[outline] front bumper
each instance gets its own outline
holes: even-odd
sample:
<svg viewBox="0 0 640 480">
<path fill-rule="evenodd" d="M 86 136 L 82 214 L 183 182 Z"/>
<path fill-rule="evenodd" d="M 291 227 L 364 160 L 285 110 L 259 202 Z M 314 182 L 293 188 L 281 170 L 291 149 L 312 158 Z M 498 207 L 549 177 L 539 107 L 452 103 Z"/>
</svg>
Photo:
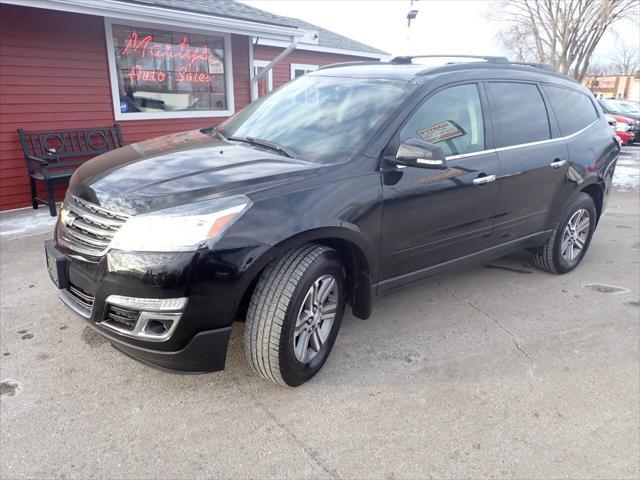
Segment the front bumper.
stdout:
<svg viewBox="0 0 640 480">
<path fill-rule="evenodd" d="M 160 351 L 132 345 L 114 337 L 97 328 L 90 321 L 89 325 L 108 340 L 113 347 L 132 358 L 148 365 L 168 371 L 178 373 L 202 373 L 218 371 L 225 369 L 226 353 L 231 331 L 231 326 L 219 329 L 200 332 L 193 337 L 184 348 L 176 351 Z"/>
<path fill-rule="evenodd" d="M 84 257 L 49 240 L 45 245 L 48 258 L 57 257 L 60 264 L 48 261 L 49 270 L 60 270 L 53 276 L 63 278 L 57 284 L 60 299 L 86 321 L 90 327 L 108 340 L 115 348 L 140 361 L 170 371 L 197 373 L 224 370 L 226 354 L 231 328 L 244 293 L 250 281 L 250 272 L 241 271 L 236 267 L 246 252 L 242 249 L 228 252 L 134 253 L 112 251 L 100 258 Z M 109 306 L 106 300 L 114 296 L 125 296 L 143 299 L 171 299 L 188 298 L 176 327 L 169 337 L 161 341 L 133 337 L 125 332 L 114 331 L 105 321 Z"/>
</svg>

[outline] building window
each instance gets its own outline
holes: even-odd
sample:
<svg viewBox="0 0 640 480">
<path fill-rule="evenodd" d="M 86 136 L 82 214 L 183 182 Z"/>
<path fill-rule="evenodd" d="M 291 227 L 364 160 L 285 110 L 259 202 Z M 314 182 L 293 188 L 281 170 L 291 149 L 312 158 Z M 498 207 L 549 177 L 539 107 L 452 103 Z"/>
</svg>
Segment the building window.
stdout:
<svg viewBox="0 0 640 480">
<path fill-rule="evenodd" d="M 267 73 L 266 77 L 261 78 L 257 83 L 257 98 L 265 95 L 273 89 L 273 71 L 271 68 Z M 258 75 L 270 62 L 269 61 L 253 60 L 253 67 L 254 71 L 253 73 L 254 77 Z"/>
<path fill-rule="evenodd" d="M 291 63 L 291 78 L 292 80 L 307 73 L 317 70 L 319 68 L 318 65 L 303 64 L 299 64 Z"/>
<path fill-rule="evenodd" d="M 138 25 L 107 22 L 107 43 L 115 114 L 116 120 L 218 116 L 227 116 L 233 114 L 232 83 L 229 36 L 224 34 L 202 33 Z"/>
</svg>

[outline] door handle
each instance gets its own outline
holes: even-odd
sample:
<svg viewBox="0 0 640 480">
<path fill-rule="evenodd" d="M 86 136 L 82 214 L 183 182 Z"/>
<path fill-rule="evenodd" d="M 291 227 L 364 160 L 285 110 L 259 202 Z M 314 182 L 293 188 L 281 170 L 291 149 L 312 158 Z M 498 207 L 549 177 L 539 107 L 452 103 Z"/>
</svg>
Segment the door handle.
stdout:
<svg viewBox="0 0 640 480">
<path fill-rule="evenodd" d="M 556 169 L 557 169 L 567 164 L 567 160 L 562 160 L 556 159 L 549 165 L 552 167 Z"/>
<path fill-rule="evenodd" d="M 496 175 L 487 175 L 489 176 L 485 176 L 479 177 L 473 180 L 473 184 L 476 185 L 482 185 L 493 182 L 496 180 Z"/>
</svg>

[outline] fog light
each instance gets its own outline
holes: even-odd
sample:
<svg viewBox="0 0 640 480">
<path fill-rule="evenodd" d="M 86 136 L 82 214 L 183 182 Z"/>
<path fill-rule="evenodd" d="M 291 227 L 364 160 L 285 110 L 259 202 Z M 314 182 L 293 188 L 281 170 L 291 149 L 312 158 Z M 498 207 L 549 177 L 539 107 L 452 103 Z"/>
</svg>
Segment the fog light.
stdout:
<svg viewBox="0 0 640 480">
<path fill-rule="evenodd" d="M 188 297 L 159 299 L 151 298 L 141 298 L 116 295 L 112 295 L 107 298 L 107 303 L 131 309 L 151 311 L 180 311 L 184 309 L 187 303 Z"/>
<path fill-rule="evenodd" d="M 116 295 L 111 295 L 106 298 L 105 318 L 100 324 L 104 327 L 126 336 L 140 338 L 148 341 L 159 342 L 169 339 L 175 330 L 181 318 L 188 299 L 188 297 L 160 299 L 131 297 Z M 113 320 L 113 315 L 109 315 L 109 305 L 123 309 L 128 309 L 134 314 L 138 314 L 133 327 L 125 328 L 121 321 L 117 322 Z"/>
<path fill-rule="evenodd" d="M 165 324 L 166 322 L 169 326 L 174 322 L 168 321 L 163 322 L 159 320 L 150 320 L 147 325 L 146 329 L 155 334 L 161 335 L 165 333 L 168 329 Z"/>
</svg>

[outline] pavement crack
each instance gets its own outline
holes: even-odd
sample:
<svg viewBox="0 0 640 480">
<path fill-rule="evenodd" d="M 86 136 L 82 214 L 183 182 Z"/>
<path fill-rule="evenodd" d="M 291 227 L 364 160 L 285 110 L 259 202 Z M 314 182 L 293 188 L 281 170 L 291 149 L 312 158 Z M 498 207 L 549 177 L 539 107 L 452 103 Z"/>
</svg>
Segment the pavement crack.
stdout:
<svg viewBox="0 0 640 480">
<path fill-rule="evenodd" d="M 523 354 L 526 359 L 534 364 L 533 360 L 526 351 L 522 348 L 518 342 L 517 336 L 503 325 L 501 322 L 470 300 L 461 297 L 444 285 L 439 280 L 435 280 L 436 284 L 454 298 L 459 301 L 467 304 L 487 318 L 494 322 L 494 323 L 510 337 L 517 350 Z"/>
<path fill-rule="evenodd" d="M 252 400 L 254 404 L 270 418 L 273 420 L 276 425 L 289 435 L 295 444 L 302 449 L 313 462 L 331 478 L 335 480 L 341 480 L 341 478 L 335 469 L 332 469 L 323 462 L 318 452 L 301 440 L 292 430 L 279 420 L 277 416 L 272 412 L 254 395 L 248 395 Z M 247 394 L 237 378 L 232 378 L 236 386 L 243 394 Z"/>
</svg>

